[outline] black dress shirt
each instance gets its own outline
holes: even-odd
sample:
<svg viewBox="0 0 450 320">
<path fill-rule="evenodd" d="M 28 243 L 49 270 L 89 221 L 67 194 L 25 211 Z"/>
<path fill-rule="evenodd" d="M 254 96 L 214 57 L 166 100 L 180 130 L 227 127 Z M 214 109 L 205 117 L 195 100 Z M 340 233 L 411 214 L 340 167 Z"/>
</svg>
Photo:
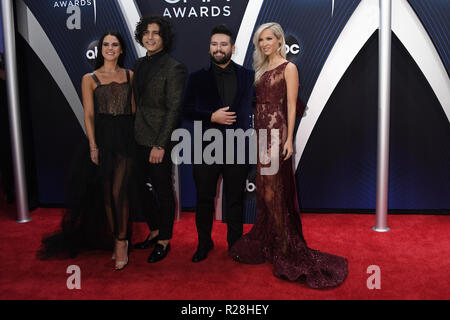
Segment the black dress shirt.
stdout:
<svg viewBox="0 0 450 320">
<path fill-rule="evenodd" d="M 233 62 L 230 62 L 226 68 L 222 68 L 218 66 L 212 62 L 212 67 L 215 77 L 216 83 L 218 90 L 220 96 L 225 106 L 231 106 L 234 101 L 237 89 L 237 78 Z"/>
<path fill-rule="evenodd" d="M 146 55 L 139 68 L 139 71 L 135 75 L 135 79 L 137 86 L 138 90 L 142 93 L 145 89 L 148 81 L 147 76 L 152 70 L 155 66 L 157 61 L 165 54 L 165 50 L 163 50 L 159 52 L 150 56 Z M 136 73 L 137 69 L 133 71 Z"/>
</svg>

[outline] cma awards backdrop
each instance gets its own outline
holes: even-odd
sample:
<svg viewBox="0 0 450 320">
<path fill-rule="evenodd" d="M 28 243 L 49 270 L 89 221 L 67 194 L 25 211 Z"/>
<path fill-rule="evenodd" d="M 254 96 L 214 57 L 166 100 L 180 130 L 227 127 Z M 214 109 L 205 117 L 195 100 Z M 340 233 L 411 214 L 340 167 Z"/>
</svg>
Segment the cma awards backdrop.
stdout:
<svg viewBox="0 0 450 320">
<path fill-rule="evenodd" d="M 299 123 L 295 141 L 297 154 L 294 160 L 299 199 L 302 210 L 312 212 L 374 210 L 376 194 L 377 103 L 378 79 L 378 0 L 100 0 L 17 0 L 15 4 L 21 92 L 20 96 L 24 112 L 30 114 L 27 124 L 32 132 L 28 136 L 32 143 L 34 157 L 28 159 L 34 172 L 38 202 L 42 204 L 60 204 L 64 202 L 64 182 L 74 149 L 85 138 L 80 87 L 82 75 L 93 70 L 93 61 L 98 53 L 97 40 L 105 30 L 116 29 L 125 36 L 127 47 L 126 67 L 132 68 L 133 62 L 146 52 L 133 41 L 134 27 L 141 16 L 162 15 L 171 20 L 176 32 L 176 42 L 172 55 L 187 66 L 190 72 L 208 66 L 209 32 L 214 25 L 224 23 L 237 34 L 235 61 L 251 69 L 253 47 L 251 38 L 256 27 L 262 23 L 276 21 L 282 25 L 286 34 L 288 57 L 299 69 L 301 86 L 300 97 L 308 106 Z M 391 131 L 389 209 L 448 213 L 450 209 L 450 127 L 449 40 L 450 3 L 445 0 L 394 0 L 393 4 L 392 23 Z M 182 165 L 180 171 L 182 208 L 195 208 L 195 189 L 190 165 Z M 247 182 L 247 222 L 254 221 L 254 171 Z M 193 124 L 183 120 L 182 126 L 189 129 Z"/>
</svg>

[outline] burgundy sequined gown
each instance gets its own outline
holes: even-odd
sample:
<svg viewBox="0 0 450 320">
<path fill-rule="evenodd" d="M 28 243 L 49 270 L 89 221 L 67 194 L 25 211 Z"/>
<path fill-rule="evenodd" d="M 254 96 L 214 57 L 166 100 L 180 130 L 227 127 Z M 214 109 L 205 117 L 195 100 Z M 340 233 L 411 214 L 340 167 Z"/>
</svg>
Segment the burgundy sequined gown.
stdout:
<svg viewBox="0 0 450 320">
<path fill-rule="evenodd" d="M 264 73 L 256 86 L 257 102 L 255 113 L 255 128 L 259 134 L 259 129 L 279 129 L 279 143 L 275 145 L 276 141 L 267 133 L 268 156 L 271 148 L 279 148 L 279 169 L 276 174 L 268 175 L 261 175 L 261 169 L 271 166 L 262 164 L 259 157 L 256 179 L 257 194 L 256 198 L 258 215 L 255 223 L 250 232 L 242 237 L 230 250 L 230 256 L 237 261 L 249 264 L 259 264 L 268 261 L 273 263 L 275 276 L 293 281 L 305 281 L 307 285 L 313 288 L 322 288 L 340 285 L 347 276 L 348 271 L 346 258 L 341 257 L 311 249 L 307 246 L 302 234 L 302 228 L 291 159 L 283 162 L 282 157 L 283 146 L 287 138 L 287 110 L 285 102 L 286 92 L 286 83 L 284 77 L 284 71 L 288 62 Z M 258 139 L 263 138 L 258 134 Z"/>
</svg>

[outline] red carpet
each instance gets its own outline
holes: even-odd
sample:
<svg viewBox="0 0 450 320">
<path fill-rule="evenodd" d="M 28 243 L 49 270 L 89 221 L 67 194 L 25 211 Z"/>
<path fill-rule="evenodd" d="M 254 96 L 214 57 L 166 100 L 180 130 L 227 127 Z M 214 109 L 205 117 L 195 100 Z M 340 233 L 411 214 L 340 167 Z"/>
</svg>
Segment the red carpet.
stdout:
<svg viewBox="0 0 450 320">
<path fill-rule="evenodd" d="M 410 215 L 391 215 L 388 220 L 391 231 L 386 233 L 378 233 L 371 230 L 375 220 L 374 215 L 345 214 L 303 214 L 302 218 L 305 237 L 310 247 L 347 257 L 349 262 L 349 276 L 341 287 L 324 290 L 313 290 L 300 283 L 292 283 L 275 278 L 269 263 L 254 266 L 235 263 L 227 256 L 226 235 L 226 225 L 218 221 L 214 223 L 213 236 L 216 245 L 206 261 L 195 264 L 190 261 L 196 247 L 196 234 L 193 213 L 184 213 L 181 220 L 175 223 L 172 250 L 165 260 L 151 265 L 145 262 L 150 251 L 131 251 L 129 267 L 119 272 L 114 271 L 110 253 L 98 252 L 83 254 L 72 260 L 40 261 L 34 258 L 43 234 L 53 231 L 59 226 L 62 209 L 38 209 L 31 213 L 32 222 L 25 224 L 15 223 L 15 212 L 13 207 L 3 205 L 0 209 L 1 248 L 0 253 L 0 299 L 102 299 L 223 300 L 246 299 L 259 300 L 350 299 L 450 299 L 450 216 Z M 66 269 L 71 264 L 81 267 L 81 290 L 69 290 L 66 286 L 67 276 Z M 366 271 L 370 265 L 378 265 L 381 269 L 381 290 L 369 290 L 366 285 L 369 275 Z M 140 240 L 147 235 L 146 224 L 135 224 L 134 240 Z M 252 226 L 246 224 L 245 232 Z"/>
</svg>

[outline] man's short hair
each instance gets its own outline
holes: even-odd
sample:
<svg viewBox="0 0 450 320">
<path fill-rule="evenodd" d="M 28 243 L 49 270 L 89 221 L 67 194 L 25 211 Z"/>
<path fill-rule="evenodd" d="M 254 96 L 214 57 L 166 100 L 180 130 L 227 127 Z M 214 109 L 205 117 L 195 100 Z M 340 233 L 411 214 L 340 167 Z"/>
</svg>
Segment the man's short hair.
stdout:
<svg viewBox="0 0 450 320">
<path fill-rule="evenodd" d="M 141 46 L 145 47 L 142 42 L 143 34 L 147 29 L 149 24 L 153 24 L 154 23 L 159 25 L 160 29 L 160 35 L 163 41 L 164 51 L 169 52 L 172 48 L 174 34 L 173 30 L 172 25 L 168 20 L 160 16 L 150 16 L 148 17 L 144 17 L 137 23 L 135 33 L 135 39 Z"/>
<path fill-rule="evenodd" d="M 235 40 L 233 32 L 226 26 L 226 25 L 222 24 L 214 27 L 211 32 L 211 37 L 216 34 L 224 34 L 229 36 L 231 40 L 231 44 L 233 45 L 235 44 Z"/>
</svg>

